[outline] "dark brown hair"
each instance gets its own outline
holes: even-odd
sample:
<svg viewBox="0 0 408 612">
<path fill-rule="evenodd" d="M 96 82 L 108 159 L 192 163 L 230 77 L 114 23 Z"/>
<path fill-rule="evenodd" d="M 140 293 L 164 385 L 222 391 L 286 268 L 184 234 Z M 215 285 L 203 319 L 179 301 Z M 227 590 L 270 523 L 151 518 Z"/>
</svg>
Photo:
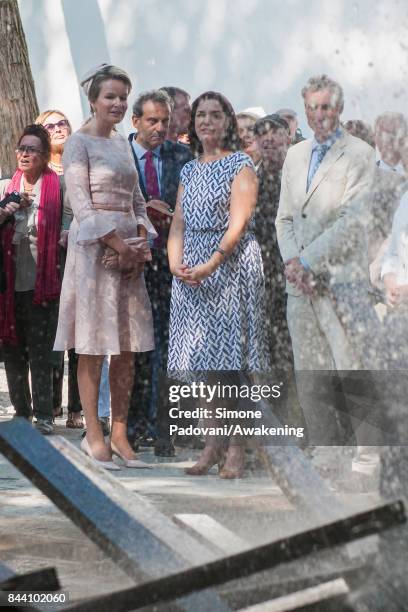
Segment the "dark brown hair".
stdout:
<svg viewBox="0 0 408 612">
<path fill-rule="evenodd" d="M 227 115 L 228 123 L 224 139 L 222 143 L 222 147 L 227 150 L 236 151 L 241 149 L 241 142 L 238 133 L 238 128 L 236 116 L 233 107 L 226 97 L 220 93 L 212 91 L 205 92 L 195 99 L 192 105 L 191 117 L 188 132 L 190 147 L 194 155 L 201 154 L 203 151 L 202 145 L 197 136 L 195 128 L 195 118 L 198 106 L 202 100 L 213 99 L 219 102 L 223 111 Z"/>
<path fill-rule="evenodd" d="M 18 146 L 19 146 L 24 136 L 34 136 L 38 138 L 41 142 L 43 152 L 42 154 L 45 160 L 46 164 L 48 164 L 51 154 L 51 142 L 50 137 L 48 132 L 43 125 L 39 124 L 30 124 L 24 128 L 19 138 L 18 142 Z"/>
<path fill-rule="evenodd" d="M 172 101 L 167 93 L 163 90 L 152 90 L 141 93 L 135 101 L 132 108 L 132 112 L 135 117 L 139 118 L 143 116 L 143 107 L 145 103 L 150 101 L 155 103 L 164 105 L 168 106 L 171 111 L 172 107 Z"/>
<path fill-rule="evenodd" d="M 190 94 L 184 90 L 178 87 L 172 86 L 164 86 L 160 88 L 161 91 L 165 91 L 170 98 L 173 106 L 174 106 L 175 102 L 175 97 L 178 95 L 184 96 L 190 100 Z"/>
</svg>

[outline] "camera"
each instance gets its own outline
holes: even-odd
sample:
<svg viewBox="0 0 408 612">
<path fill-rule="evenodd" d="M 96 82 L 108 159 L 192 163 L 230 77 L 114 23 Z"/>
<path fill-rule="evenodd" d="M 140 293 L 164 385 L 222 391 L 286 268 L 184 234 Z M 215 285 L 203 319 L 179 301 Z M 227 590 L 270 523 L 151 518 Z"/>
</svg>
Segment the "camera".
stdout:
<svg viewBox="0 0 408 612">
<path fill-rule="evenodd" d="M 17 203 L 19 204 L 21 200 L 21 196 L 20 195 L 17 191 L 14 191 L 9 194 L 2 200 L 0 202 L 0 208 L 5 208 L 7 204 L 12 202 Z"/>
</svg>

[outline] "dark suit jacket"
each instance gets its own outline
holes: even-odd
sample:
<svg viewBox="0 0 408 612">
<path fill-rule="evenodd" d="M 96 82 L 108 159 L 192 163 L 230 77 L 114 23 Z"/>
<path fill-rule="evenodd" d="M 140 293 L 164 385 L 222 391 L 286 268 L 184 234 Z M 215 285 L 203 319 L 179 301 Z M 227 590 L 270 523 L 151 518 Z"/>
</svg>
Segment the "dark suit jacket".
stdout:
<svg viewBox="0 0 408 612">
<path fill-rule="evenodd" d="M 181 169 L 185 164 L 194 158 L 188 146 L 180 143 L 175 143 L 166 139 L 161 147 L 162 168 L 161 187 L 161 199 L 174 208 L 176 203 L 177 194 Z M 146 201 L 148 200 L 147 194 L 144 186 L 138 161 L 132 146 L 132 141 L 135 134 L 131 133 L 128 138 L 132 153 L 139 176 L 139 182 L 141 190 Z"/>
</svg>

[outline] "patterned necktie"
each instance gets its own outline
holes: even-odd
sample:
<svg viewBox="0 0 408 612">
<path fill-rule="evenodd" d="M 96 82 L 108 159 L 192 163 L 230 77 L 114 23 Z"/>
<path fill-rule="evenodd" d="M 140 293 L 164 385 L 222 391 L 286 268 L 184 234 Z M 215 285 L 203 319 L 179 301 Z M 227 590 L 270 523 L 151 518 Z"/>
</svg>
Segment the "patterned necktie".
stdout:
<svg viewBox="0 0 408 612">
<path fill-rule="evenodd" d="M 145 165 L 144 170 L 146 191 L 149 199 L 160 199 L 160 192 L 158 178 L 156 169 L 153 160 L 153 155 L 154 155 L 152 151 L 147 151 L 144 155 L 145 161 Z"/>
<path fill-rule="evenodd" d="M 326 153 L 329 148 L 329 146 L 325 144 L 321 144 L 316 147 L 317 155 L 314 165 L 308 177 L 308 182 L 307 187 L 308 191 L 312 182 L 313 178 L 326 154 Z"/>
</svg>

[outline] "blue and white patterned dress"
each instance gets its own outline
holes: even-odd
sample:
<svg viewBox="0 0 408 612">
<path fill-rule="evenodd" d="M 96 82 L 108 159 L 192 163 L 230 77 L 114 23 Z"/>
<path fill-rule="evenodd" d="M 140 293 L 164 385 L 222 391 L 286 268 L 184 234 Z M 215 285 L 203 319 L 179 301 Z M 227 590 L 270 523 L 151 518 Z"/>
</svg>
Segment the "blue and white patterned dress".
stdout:
<svg viewBox="0 0 408 612">
<path fill-rule="evenodd" d="M 198 287 L 191 287 L 173 277 L 171 301 L 168 367 L 169 375 L 178 376 L 185 371 L 233 370 L 256 371 L 266 370 L 268 366 L 268 357 L 264 332 L 264 282 L 261 252 L 253 232 L 254 224 L 252 219 L 247 230 L 233 252 L 217 270 Z M 184 263 L 191 267 L 208 261 L 220 243 L 229 223 L 231 188 L 233 180 L 243 167 L 254 167 L 251 158 L 242 152 L 235 152 L 212 162 L 191 161 L 183 167 L 180 178 L 184 191 L 181 203 L 184 221 Z"/>
</svg>

